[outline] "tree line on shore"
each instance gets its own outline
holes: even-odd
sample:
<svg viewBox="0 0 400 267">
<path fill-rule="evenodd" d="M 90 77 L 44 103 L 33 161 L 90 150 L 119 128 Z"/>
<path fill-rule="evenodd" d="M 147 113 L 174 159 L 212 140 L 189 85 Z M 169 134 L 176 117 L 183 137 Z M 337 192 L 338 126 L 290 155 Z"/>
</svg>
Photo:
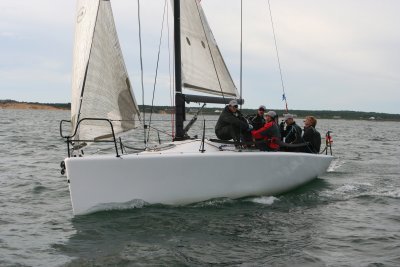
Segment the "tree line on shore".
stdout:
<svg viewBox="0 0 400 267">
<path fill-rule="evenodd" d="M 342 111 L 320 110 L 289 110 L 289 113 L 293 114 L 298 117 L 302 118 L 306 116 L 311 115 L 315 116 L 320 119 L 335 119 L 364 120 L 379 120 L 396 121 L 400 121 L 400 114 L 393 114 L 373 112 L 351 111 L 344 110 Z M 54 107 L 60 109 L 65 109 L 67 110 L 71 108 L 71 103 L 49 103 L 27 102 L 21 102 L 13 100 L 0 100 L 0 104 L 20 103 L 41 105 Z M 150 112 L 157 113 L 174 113 L 174 108 L 170 106 L 161 106 L 139 105 L 139 109 L 143 112 L 150 113 Z M 222 105 L 221 107 L 204 107 L 201 112 L 206 115 L 219 115 L 223 109 Z M 194 114 L 200 109 L 195 107 L 187 107 L 185 111 L 189 114 Z M 256 113 L 256 108 L 254 109 L 243 109 L 241 110 L 243 114 L 251 114 Z M 273 110 L 280 116 L 287 112 L 282 109 L 276 109 L 270 108 Z"/>
<path fill-rule="evenodd" d="M 320 119 L 337 119 L 360 120 L 379 120 L 396 121 L 400 121 L 400 114 L 393 114 L 372 112 L 352 111 L 342 111 L 320 110 L 289 110 L 289 113 L 301 118 L 312 115 Z M 153 108 L 153 113 L 173 113 L 174 111 L 173 107 L 167 106 L 156 106 L 152 107 L 148 105 L 145 105 L 145 112 L 149 114 Z M 205 107 L 201 112 L 206 115 L 218 115 L 222 112 L 223 108 L 222 106 L 220 107 Z M 246 115 L 251 114 L 255 114 L 257 109 L 246 109 L 242 108 L 241 112 Z M 191 114 L 195 114 L 200 108 L 188 107 L 186 109 L 186 113 Z M 270 110 L 274 110 L 281 118 L 286 112 L 287 114 L 286 110 L 280 109 L 275 109 L 271 108 Z M 140 110 L 143 111 L 143 106 L 139 105 Z"/>
</svg>

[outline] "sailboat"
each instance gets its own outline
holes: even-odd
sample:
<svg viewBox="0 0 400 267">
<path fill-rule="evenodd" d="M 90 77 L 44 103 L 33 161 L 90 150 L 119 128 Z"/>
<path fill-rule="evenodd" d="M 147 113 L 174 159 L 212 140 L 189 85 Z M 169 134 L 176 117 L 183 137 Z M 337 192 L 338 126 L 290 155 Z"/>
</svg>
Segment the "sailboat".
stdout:
<svg viewBox="0 0 400 267">
<path fill-rule="evenodd" d="M 201 138 L 190 138 L 185 130 L 185 103 L 192 102 L 225 104 L 234 99 L 241 102 L 240 97 L 219 50 L 199 1 L 195 0 L 174 1 L 175 77 L 176 135 L 169 145 L 162 147 L 148 148 L 144 151 L 128 154 L 123 152 L 122 143 L 116 136 L 136 128 L 135 121 L 140 114 L 131 86 L 120 47 L 114 22 L 110 1 L 98 0 L 78 0 L 75 37 L 71 113 L 72 132 L 64 136 L 61 129 L 66 120 L 61 122 L 60 131 L 68 146 L 68 156 L 62 163 L 63 172 L 67 175 L 74 215 L 80 215 L 122 206 L 137 201 L 150 204 L 183 205 L 219 198 L 229 198 L 234 199 L 252 196 L 266 196 L 280 194 L 301 186 L 325 172 L 333 159 L 331 155 L 282 152 L 266 152 L 251 150 L 237 149 L 234 144 L 222 144 L 206 137 L 204 133 L 200 133 Z M 89 141 L 112 142 L 115 151 L 108 155 L 85 155 L 79 152 Z M 184 94 L 183 89 L 201 92 L 201 95 Z"/>
</svg>

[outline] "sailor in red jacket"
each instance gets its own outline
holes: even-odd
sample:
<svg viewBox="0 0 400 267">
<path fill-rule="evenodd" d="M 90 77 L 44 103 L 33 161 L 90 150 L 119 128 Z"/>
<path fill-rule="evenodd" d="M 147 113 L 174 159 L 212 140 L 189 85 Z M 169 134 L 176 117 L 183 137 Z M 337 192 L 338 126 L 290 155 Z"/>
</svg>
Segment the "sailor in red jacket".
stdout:
<svg viewBox="0 0 400 267">
<path fill-rule="evenodd" d="M 266 122 L 263 127 L 257 130 L 253 130 L 251 133 L 253 138 L 256 142 L 259 141 L 263 140 L 266 142 L 258 142 L 257 146 L 263 151 L 275 151 L 279 150 L 279 145 L 275 142 L 279 140 L 280 140 L 281 135 L 280 134 L 279 126 L 277 124 L 275 120 L 276 114 L 274 111 L 270 111 L 266 113 Z"/>
</svg>

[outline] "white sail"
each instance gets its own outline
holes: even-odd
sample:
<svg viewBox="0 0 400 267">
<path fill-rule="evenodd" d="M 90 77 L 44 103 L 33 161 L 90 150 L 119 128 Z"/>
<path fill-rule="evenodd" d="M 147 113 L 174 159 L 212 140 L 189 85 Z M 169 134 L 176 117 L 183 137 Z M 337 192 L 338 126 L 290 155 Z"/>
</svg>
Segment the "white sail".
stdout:
<svg viewBox="0 0 400 267">
<path fill-rule="evenodd" d="M 238 97 L 238 92 L 230 75 L 213 35 L 201 6 L 198 0 L 180 0 L 181 10 L 181 39 L 182 61 L 182 83 L 184 87 L 190 89 L 206 93 L 217 95 L 233 97 Z"/>
<path fill-rule="evenodd" d="M 115 27 L 110 1 L 104 0 L 78 0 L 77 11 L 73 65 L 71 114 L 72 125 L 74 130 L 79 119 L 88 118 L 105 118 L 113 121 L 114 130 L 116 134 L 133 129 L 135 116 L 139 113 L 137 104 L 132 92 L 130 82 L 124 62 Z M 75 139 L 84 140 L 109 137 L 111 133 L 110 125 L 103 121 L 83 121 L 80 126 Z"/>
</svg>

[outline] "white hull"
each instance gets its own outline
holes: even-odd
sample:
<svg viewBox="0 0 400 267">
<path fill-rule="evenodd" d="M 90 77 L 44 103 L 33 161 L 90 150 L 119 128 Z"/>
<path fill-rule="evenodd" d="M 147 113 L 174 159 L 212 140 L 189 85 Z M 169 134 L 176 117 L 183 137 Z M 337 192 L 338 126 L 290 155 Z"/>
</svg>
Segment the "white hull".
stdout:
<svg viewBox="0 0 400 267">
<path fill-rule="evenodd" d="M 134 200 L 142 200 L 147 203 L 153 204 L 158 203 L 173 205 L 182 205 L 220 197 L 235 198 L 258 195 L 275 195 L 288 191 L 308 182 L 325 172 L 332 161 L 332 156 L 300 153 L 278 152 L 253 152 L 219 151 L 211 142 L 207 142 L 205 154 L 198 152 L 200 145 L 200 140 L 193 141 L 186 141 L 172 149 L 155 152 L 144 152 L 136 154 L 123 155 L 118 158 L 114 155 L 100 156 L 74 157 L 65 159 L 74 215 L 79 215 L 105 209 L 111 204 L 124 203 Z"/>
</svg>

